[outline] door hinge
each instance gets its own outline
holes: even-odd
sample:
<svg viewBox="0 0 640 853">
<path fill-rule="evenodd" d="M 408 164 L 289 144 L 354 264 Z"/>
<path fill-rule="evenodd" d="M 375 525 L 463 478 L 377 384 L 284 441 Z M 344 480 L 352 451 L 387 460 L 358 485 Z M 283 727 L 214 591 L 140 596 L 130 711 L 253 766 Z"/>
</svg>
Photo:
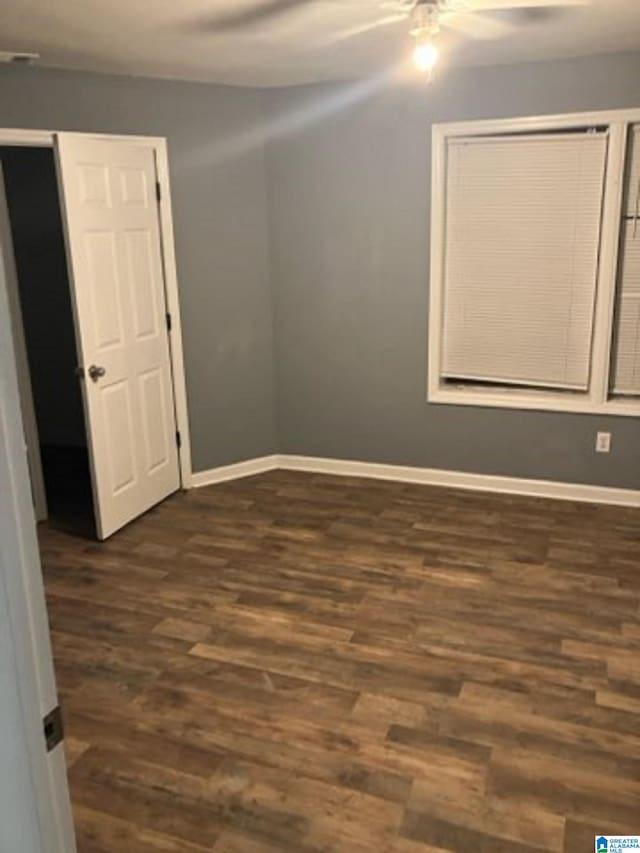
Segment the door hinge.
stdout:
<svg viewBox="0 0 640 853">
<path fill-rule="evenodd" d="M 181 441 L 181 435 L 180 431 L 176 431 L 176 443 L 178 448 L 180 449 L 181 447 L 182 442 Z"/>
<path fill-rule="evenodd" d="M 156 197 L 158 202 L 162 201 L 161 200 L 161 185 L 159 181 L 156 181 Z"/>
<path fill-rule="evenodd" d="M 43 718 L 43 728 L 47 751 L 50 752 L 64 740 L 64 734 L 61 708 L 59 705 Z"/>
<path fill-rule="evenodd" d="M 172 320 L 171 313 L 167 312 L 165 316 L 166 316 L 166 323 L 167 331 L 171 332 L 172 328 Z"/>
</svg>

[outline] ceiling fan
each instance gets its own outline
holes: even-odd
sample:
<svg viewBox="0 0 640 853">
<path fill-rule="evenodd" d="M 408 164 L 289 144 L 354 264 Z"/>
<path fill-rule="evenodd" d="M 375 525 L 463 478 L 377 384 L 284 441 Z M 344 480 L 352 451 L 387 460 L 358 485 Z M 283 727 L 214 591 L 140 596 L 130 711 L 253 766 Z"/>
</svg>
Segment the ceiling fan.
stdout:
<svg viewBox="0 0 640 853">
<path fill-rule="evenodd" d="M 537 10 L 544 10 L 552 14 L 564 7 L 588 4 L 591 0 L 372 0 L 368 4 L 360 0 L 286 0 L 256 0 L 254 2 L 208 15 L 205 22 L 210 28 L 222 32 L 236 30 L 244 27 L 268 23 L 319 4 L 329 5 L 358 6 L 362 9 L 369 7 L 388 12 L 376 21 L 372 26 L 379 26 L 410 17 L 420 6 L 435 9 L 440 16 L 465 15 L 477 12 L 513 10 L 520 10 L 524 19 L 532 12 L 534 16 Z"/>
<path fill-rule="evenodd" d="M 433 39 L 443 28 L 454 29 L 466 37 L 485 39 L 495 39 L 506 35 L 519 25 L 525 25 L 552 18 L 568 7 L 589 5 L 593 0 L 371 0 L 367 5 L 361 0 L 310 0 L 257 0 L 255 2 L 210 16 L 202 23 L 210 31 L 221 33 L 237 32 L 271 23 L 292 15 L 298 15 L 313 6 L 324 5 L 341 6 L 363 10 L 370 8 L 380 14 L 361 24 L 340 30 L 324 41 L 329 46 L 368 32 L 405 21 L 409 24 L 409 31 L 416 41 L 413 61 L 420 70 L 430 74 L 438 59 L 438 49 Z"/>
<path fill-rule="evenodd" d="M 457 31 L 466 37 L 485 39 L 496 39 L 508 34 L 517 26 L 550 19 L 568 7 L 588 5 L 592 0 L 382 0 L 378 6 L 384 14 L 373 21 L 339 32 L 332 41 L 342 41 L 351 37 L 406 20 L 409 24 L 411 34 L 415 39 L 414 62 L 419 70 L 431 75 L 439 57 L 439 52 L 434 39 L 442 28 L 449 28 Z M 493 15 L 483 13 L 499 13 Z"/>
</svg>

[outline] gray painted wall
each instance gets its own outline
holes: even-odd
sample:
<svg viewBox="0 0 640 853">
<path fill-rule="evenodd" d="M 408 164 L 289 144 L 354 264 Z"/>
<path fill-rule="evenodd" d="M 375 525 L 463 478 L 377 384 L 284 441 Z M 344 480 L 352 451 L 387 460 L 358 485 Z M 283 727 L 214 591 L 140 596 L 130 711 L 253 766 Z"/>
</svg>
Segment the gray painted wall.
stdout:
<svg viewBox="0 0 640 853">
<path fill-rule="evenodd" d="M 640 488 L 640 427 L 639 420 L 430 405 L 425 403 L 429 242 L 430 131 L 432 122 L 640 105 L 640 54 L 622 54 L 561 62 L 459 71 L 449 66 L 433 86 L 377 88 L 370 84 L 298 88 L 268 92 L 31 69 L 4 68 L 0 72 L 0 125 L 163 135 L 169 142 L 195 471 L 279 451 Z M 596 456 L 592 449 L 597 429 L 613 431 L 613 453 Z"/>
<path fill-rule="evenodd" d="M 86 436 L 80 386 L 74 370 L 78 364 L 61 216 L 53 151 L 40 148 L 19 147 L 0 149 L 18 278 L 21 309 L 40 444 L 61 447 L 86 447 Z"/>
<path fill-rule="evenodd" d="M 207 85 L 135 79 L 39 69 L 0 68 L 0 126 L 155 135 L 168 137 L 192 441 L 194 471 L 274 452 L 276 447 L 271 299 L 269 285 L 264 156 L 261 134 L 262 100 L 257 91 Z"/>
<path fill-rule="evenodd" d="M 297 128 L 268 142 L 268 164 L 272 267 L 275 308 L 280 450 L 284 452 L 627 487 L 640 488 L 640 421 L 636 419 L 429 405 L 425 403 L 430 209 L 430 132 L 434 122 L 640 106 L 640 54 L 622 54 L 570 61 L 457 71 L 449 66 L 433 85 L 396 87 L 359 97 L 360 86 L 311 87 L 265 94 L 274 126 Z M 594 454 L 595 433 L 599 428 L 613 431 L 613 450 L 609 456 Z"/>
</svg>

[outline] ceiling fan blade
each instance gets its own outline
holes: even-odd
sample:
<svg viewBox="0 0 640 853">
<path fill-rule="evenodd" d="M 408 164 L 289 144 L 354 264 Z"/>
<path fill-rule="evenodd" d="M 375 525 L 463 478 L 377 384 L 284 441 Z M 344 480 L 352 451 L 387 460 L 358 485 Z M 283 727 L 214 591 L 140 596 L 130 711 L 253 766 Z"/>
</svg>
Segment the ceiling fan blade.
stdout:
<svg viewBox="0 0 640 853">
<path fill-rule="evenodd" d="M 591 0 L 464 0 L 464 6 L 466 10 L 470 12 L 481 11 L 494 11 L 524 8 L 536 8 L 570 6 L 583 6 L 591 4 Z"/>
<path fill-rule="evenodd" d="M 466 37 L 484 40 L 489 40 L 502 38 L 514 31 L 514 27 L 505 21 L 479 14 L 463 13 L 443 13 L 440 18 L 440 24 L 461 34 Z"/>
<path fill-rule="evenodd" d="M 407 20 L 408 16 L 406 13 L 398 13 L 398 14 L 386 16 L 370 22 L 343 30 L 329 38 L 326 43 L 333 44 L 341 42 L 354 37 L 394 23 Z"/>
<path fill-rule="evenodd" d="M 263 2 L 254 2 L 241 8 L 210 15 L 200 22 L 202 26 L 214 31 L 226 32 L 273 20 L 290 12 L 308 5 L 314 0 L 263 0 Z"/>
</svg>

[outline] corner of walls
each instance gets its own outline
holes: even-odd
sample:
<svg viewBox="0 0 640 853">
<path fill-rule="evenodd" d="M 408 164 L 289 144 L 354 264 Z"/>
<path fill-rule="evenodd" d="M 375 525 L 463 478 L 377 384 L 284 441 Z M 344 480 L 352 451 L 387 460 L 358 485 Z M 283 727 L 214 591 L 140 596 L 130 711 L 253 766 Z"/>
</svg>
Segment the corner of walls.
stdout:
<svg viewBox="0 0 640 853">
<path fill-rule="evenodd" d="M 261 90 L 259 94 L 262 126 L 263 186 L 265 205 L 267 252 L 267 266 L 272 344 L 273 396 L 273 423 L 274 441 L 273 454 L 280 453 L 280 433 L 281 427 L 279 397 L 280 378 L 279 373 L 279 360 L 277 356 L 278 337 L 275 280 L 275 261 L 273 223 L 273 210 L 271 193 L 270 170 L 271 147 L 273 143 L 272 126 L 272 119 L 268 104 L 268 90 Z"/>
<path fill-rule="evenodd" d="M 0 75 L 0 124 L 6 127 L 43 128 L 52 130 L 160 136 L 168 140 L 177 263 L 193 459 L 196 471 L 274 452 L 276 442 L 274 350 L 267 227 L 265 158 L 262 149 L 263 124 L 262 95 L 258 89 L 92 73 L 37 67 L 4 66 Z"/>
</svg>

